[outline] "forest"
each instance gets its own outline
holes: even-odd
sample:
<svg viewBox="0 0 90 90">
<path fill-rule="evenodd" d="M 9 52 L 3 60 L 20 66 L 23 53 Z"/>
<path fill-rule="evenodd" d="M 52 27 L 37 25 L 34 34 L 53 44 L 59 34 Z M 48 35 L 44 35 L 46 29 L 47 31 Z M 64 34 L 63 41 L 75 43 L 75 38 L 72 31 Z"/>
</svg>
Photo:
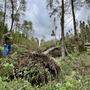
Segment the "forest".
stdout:
<svg viewBox="0 0 90 90">
<path fill-rule="evenodd" d="M 90 0 L 0 0 L 0 90 L 90 90 Z"/>
</svg>

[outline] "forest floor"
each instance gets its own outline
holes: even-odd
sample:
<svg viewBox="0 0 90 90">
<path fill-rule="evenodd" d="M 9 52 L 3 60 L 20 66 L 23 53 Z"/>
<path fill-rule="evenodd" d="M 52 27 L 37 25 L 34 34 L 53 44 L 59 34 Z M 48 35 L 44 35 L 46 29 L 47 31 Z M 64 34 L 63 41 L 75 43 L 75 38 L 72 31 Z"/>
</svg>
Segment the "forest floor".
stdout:
<svg viewBox="0 0 90 90">
<path fill-rule="evenodd" d="M 17 50 L 15 47 L 15 51 L 11 56 L 11 60 L 10 58 L 6 61 L 10 61 L 11 64 L 7 64 L 8 62 L 2 66 L 4 67 L 3 71 L 6 71 L 1 73 L 4 73 L 2 77 L 0 74 L 0 81 L 1 85 L 0 86 L 0 90 L 90 90 L 90 50 L 89 48 L 87 52 L 79 53 L 81 54 L 73 53 L 68 55 L 65 60 L 62 60 L 60 57 L 56 58 L 51 58 L 51 60 L 48 56 L 41 54 L 37 54 L 31 53 L 33 54 L 28 53 L 26 49 L 25 48 L 21 48 L 17 47 Z M 29 72 L 28 76 L 23 78 L 24 79 L 18 78 L 20 79 L 14 79 L 11 81 L 7 82 L 7 77 L 3 76 L 6 74 L 7 71 L 7 75 L 9 74 L 9 70 L 12 70 L 12 67 L 13 62 L 16 63 L 18 62 L 16 62 L 19 56 L 20 63 L 19 61 L 20 65 L 25 65 L 26 67 L 26 68 L 20 67 L 22 70 L 26 70 L 25 73 L 26 75 Z M 33 86 L 31 85 L 31 81 L 35 80 L 35 81 L 39 78 L 37 78 L 38 74 L 40 78 L 40 74 L 42 79 L 41 84 L 46 78 L 46 80 L 48 79 L 49 80 L 47 84 L 47 81 L 45 85 L 43 84 L 40 86 Z M 58 65 L 60 68 L 60 72 L 59 77 L 60 78 L 49 81 L 53 75 L 57 76 L 59 70 Z M 3 63 L 5 59 L 3 58 L 2 57 L 3 61 L 2 61 Z M 17 75 L 18 75 L 22 72 L 18 72 Z M 37 82 L 33 82 L 37 84 L 38 84 Z M 30 71 L 27 71 L 27 69 L 28 69 Z M 28 78 L 28 80 L 26 79 L 24 78 Z M 11 61 L 12 59 L 14 61 Z M 31 62 L 26 62 L 29 61 Z M 28 67 L 29 65 L 29 69 L 28 68 Z M 47 71 L 49 70 L 50 72 Z M 55 73 L 52 72 L 54 71 Z M 45 78 L 44 76 L 45 73 Z M 30 68 L 30 64 L 31 66 Z"/>
</svg>

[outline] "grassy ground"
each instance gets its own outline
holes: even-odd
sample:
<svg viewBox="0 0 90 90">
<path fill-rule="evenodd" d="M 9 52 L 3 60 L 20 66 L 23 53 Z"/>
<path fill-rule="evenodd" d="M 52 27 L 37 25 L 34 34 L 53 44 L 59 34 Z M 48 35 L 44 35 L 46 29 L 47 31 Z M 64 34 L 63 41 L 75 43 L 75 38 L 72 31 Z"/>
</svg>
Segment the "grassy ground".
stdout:
<svg viewBox="0 0 90 90">
<path fill-rule="evenodd" d="M 31 85 L 28 81 L 20 79 L 14 79 L 13 81 L 7 82 L 6 79 L 8 77 L 0 77 L 0 90 L 90 90 L 90 52 L 88 49 L 88 52 L 85 52 L 81 54 L 77 54 L 75 53 L 71 54 L 67 57 L 66 58 L 65 60 L 61 60 L 61 58 L 56 58 L 55 61 L 57 62 L 61 69 L 60 75 L 58 80 L 50 81 L 48 84 L 40 86 L 31 86 Z"/>
</svg>

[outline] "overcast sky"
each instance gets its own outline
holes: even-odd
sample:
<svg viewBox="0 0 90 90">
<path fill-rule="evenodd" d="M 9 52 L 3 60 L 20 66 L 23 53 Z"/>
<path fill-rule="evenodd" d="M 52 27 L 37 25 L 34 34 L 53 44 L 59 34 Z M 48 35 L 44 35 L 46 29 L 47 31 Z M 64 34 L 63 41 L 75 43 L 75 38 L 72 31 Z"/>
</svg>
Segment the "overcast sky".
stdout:
<svg viewBox="0 0 90 90">
<path fill-rule="evenodd" d="M 48 14 L 48 10 L 46 8 L 46 4 L 47 6 L 46 0 L 27 0 L 27 5 L 26 6 L 27 8 L 25 17 L 27 20 L 31 20 L 32 21 L 35 32 L 35 36 L 39 38 L 42 38 L 44 35 L 46 38 L 47 39 L 51 39 L 51 38 L 50 34 L 51 36 L 50 23 L 51 25 L 50 19 Z M 87 21 L 88 16 L 90 19 L 90 6 L 87 10 L 87 6 L 85 5 L 78 10 L 77 11 L 75 14 L 76 15 L 76 19 L 80 21 L 81 20 Z M 68 18 L 64 21 L 66 22 L 65 28 L 65 32 L 66 32 L 70 29 L 71 29 L 73 24 L 72 23 L 72 16 Z M 61 28 L 57 29 L 57 38 L 61 37 L 60 36 L 60 29 Z M 0 0 L 0 1 L 4 1 L 2 0 Z"/>
<path fill-rule="evenodd" d="M 28 1 L 27 5 L 27 9 L 25 18 L 28 20 L 31 20 L 33 22 L 33 26 L 35 30 L 35 36 L 37 36 L 38 38 L 42 38 L 40 37 L 44 36 L 48 39 L 50 39 L 51 30 L 50 29 L 50 20 L 47 9 L 46 8 L 46 0 L 26 0 Z M 89 18 L 90 15 L 90 8 L 86 9 L 86 6 L 82 6 L 84 7 L 80 8 L 80 10 L 78 10 L 76 14 L 76 18 L 79 20 L 85 20 L 86 22 L 88 16 Z M 72 18 L 73 17 L 69 18 L 66 20 L 67 24 L 65 30 L 66 28 L 66 31 L 71 28 L 72 28 Z M 57 30 L 57 34 L 58 34 L 57 36 L 59 37 L 60 32 L 61 31 Z"/>
<path fill-rule="evenodd" d="M 46 8 L 46 2 L 45 1 L 47 0 L 28 0 L 27 7 L 27 8 L 26 12 L 27 10 L 25 18 L 28 20 L 31 20 L 33 22 L 33 26 L 35 31 L 35 35 L 40 38 L 44 36 L 47 38 L 49 38 L 51 32 L 50 29 L 50 20 L 47 9 Z"/>
</svg>

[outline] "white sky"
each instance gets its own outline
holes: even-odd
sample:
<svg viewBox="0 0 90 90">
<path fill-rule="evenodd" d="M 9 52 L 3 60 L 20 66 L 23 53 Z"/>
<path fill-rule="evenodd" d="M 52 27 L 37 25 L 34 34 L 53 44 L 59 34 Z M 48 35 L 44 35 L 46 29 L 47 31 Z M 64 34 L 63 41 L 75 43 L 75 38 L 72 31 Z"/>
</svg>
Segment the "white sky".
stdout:
<svg viewBox="0 0 90 90">
<path fill-rule="evenodd" d="M 47 9 L 46 8 L 46 0 L 28 0 L 27 8 L 26 17 L 27 20 L 31 20 L 33 23 L 35 31 L 35 35 L 39 38 L 41 38 L 43 35 L 47 38 L 45 39 L 50 39 L 51 38 L 50 34 L 51 36 L 50 24 L 50 20 Z M 76 12 L 76 19 L 81 20 L 85 20 L 86 22 L 88 16 L 89 18 L 90 15 L 90 8 L 86 9 L 86 6 L 85 6 L 81 8 L 79 8 L 81 9 Z M 67 27 L 65 29 L 66 31 L 71 28 L 72 28 L 72 17 L 68 18 L 67 19 L 66 21 L 67 23 L 65 27 Z M 59 28 L 57 31 L 57 36 L 59 39 L 60 32 Z"/>
<path fill-rule="evenodd" d="M 35 36 L 39 38 L 42 38 L 44 36 L 47 38 L 45 39 L 49 39 L 47 40 L 51 39 L 51 38 L 50 34 L 51 36 L 50 23 L 51 23 L 50 20 L 47 9 L 46 8 L 46 4 L 47 6 L 46 1 L 47 0 L 27 0 L 27 8 L 25 17 L 27 20 L 31 20 L 32 21 L 35 32 Z M 80 21 L 81 20 L 87 21 L 87 17 L 89 17 L 90 19 L 90 8 L 88 8 L 88 10 L 86 5 L 84 6 L 77 11 L 76 14 L 76 19 Z M 68 24 L 65 25 L 65 29 L 66 33 L 69 29 L 71 29 L 73 25 L 72 22 L 72 17 L 70 17 L 66 19 L 66 23 Z M 59 38 L 60 34 L 60 29 L 61 28 L 57 29 L 57 38 Z M 2 1 L 4 0 L 0 0 L 0 2 Z"/>
</svg>

